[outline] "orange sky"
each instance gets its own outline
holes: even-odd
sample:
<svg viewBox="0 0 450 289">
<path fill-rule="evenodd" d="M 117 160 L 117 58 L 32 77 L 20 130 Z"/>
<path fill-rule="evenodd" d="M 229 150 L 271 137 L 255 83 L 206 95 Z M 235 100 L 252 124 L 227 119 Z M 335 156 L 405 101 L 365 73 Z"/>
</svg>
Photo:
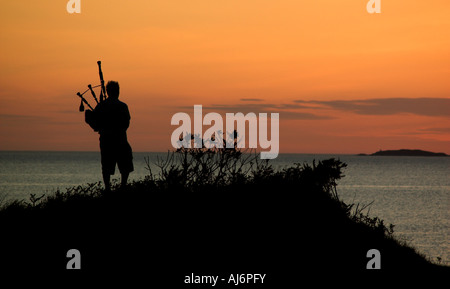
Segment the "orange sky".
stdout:
<svg viewBox="0 0 450 289">
<path fill-rule="evenodd" d="M 411 1 L 382 0 L 382 14 L 367 14 L 365 0 L 317 0 L 313 1 L 285 0 L 165 0 L 155 1 L 81 0 L 81 14 L 67 14 L 65 1 L 34 1 L 14 0 L 0 3 L 0 150 L 98 150 L 98 136 L 84 122 L 84 114 L 77 112 L 79 103 L 76 92 L 85 90 L 88 83 L 99 84 L 96 60 L 102 60 L 105 78 L 118 80 L 121 86 L 121 99 L 129 105 L 132 119 L 128 135 L 134 151 L 165 151 L 170 148 L 170 137 L 173 129 L 169 122 L 174 113 L 183 111 L 192 113 L 194 103 L 218 112 L 280 112 L 280 152 L 317 153 L 368 153 L 383 149 L 415 148 L 450 153 L 450 0 Z"/>
</svg>

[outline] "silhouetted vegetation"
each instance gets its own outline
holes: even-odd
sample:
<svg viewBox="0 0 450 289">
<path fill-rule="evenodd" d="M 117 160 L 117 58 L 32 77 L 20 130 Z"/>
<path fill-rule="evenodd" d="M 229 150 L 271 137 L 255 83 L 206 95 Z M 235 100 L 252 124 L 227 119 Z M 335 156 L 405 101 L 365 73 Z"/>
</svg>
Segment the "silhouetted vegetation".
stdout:
<svg viewBox="0 0 450 289">
<path fill-rule="evenodd" d="M 270 275 L 268 282 L 294 284 L 301 274 L 309 272 L 366 272 L 368 249 L 378 249 L 381 253 L 381 268 L 385 271 L 407 271 L 448 272 L 448 267 L 433 264 L 406 244 L 397 241 L 393 235 L 393 225 L 387 225 L 380 218 L 367 215 L 367 206 L 345 203 L 339 199 L 337 184 L 347 165 L 336 159 L 300 164 L 277 171 L 266 161 L 260 159 L 255 152 L 246 153 L 233 149 L 182 149 L 176 152 L 169 152 L 166 158 L 158 160 L 158 172 L 152 171 L 147 159 L 149 174 L 144 180 L 135 181 L 124 187 L 114 183 L 111 192 L 104 192 L 101 182 L 75 187 L 46 196 L 32 196 L 29 201 L 15 201 L 5 204 L 0 211 L 0 223 L 3 233 L 1 250 L 6 250 L 7 268 L 65 270 L 65 251 L 75 248 L 82 252 L 82 269 L 98 270 L 145 271 L 162 282 L 169 278 L 175 284 L 182 284 L 183 273 L 200 272 L 262 272 Z"/>
</svg>

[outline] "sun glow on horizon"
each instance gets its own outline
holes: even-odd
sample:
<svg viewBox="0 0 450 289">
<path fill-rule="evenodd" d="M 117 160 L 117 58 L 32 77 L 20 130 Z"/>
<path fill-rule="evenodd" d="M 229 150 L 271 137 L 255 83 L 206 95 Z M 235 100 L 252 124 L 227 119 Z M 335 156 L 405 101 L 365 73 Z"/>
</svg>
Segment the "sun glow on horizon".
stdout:
<svg viewBox="0 0 450 289">
<path fill-rule="evenodd" d="M 171 149 L 170 137 L 174 127 L 169 124 L 172 114 L 179 112 L 191 112 L 193 105 L 198 104 L 220 112 L 267 112 L 280 113 L 280 153 L 370 153 L 382 149 L 415 148 L 450 154 L 450 87 L 447 82 L 450 69 L 450 2 L 442 0 L 424 1 L 405 4 L 398 1 L 383 1 L 382 14 L 367 14 L 365 1 L 316 1 L 304 2 L 291 0 L 273 1 L 212 1 L 208 0 L 178 1 L 82 1 L 82 13 L 67 14 L 65 0 L 60 3 L 18 0 L 3 3 L 0 13 L 0 38 L 2 45 L 0 57 L 0 150 L 57 150 L 98 151 L 98 137 L 84 122 L 84 115 L 77 112 L 79 103 L 75 92 L 86 90 L 88 84 L 99 84 L 96 60 L 102 60 L 105 79 L 120 81 L 121 99 L 128 104 L 131 114 L 131 124 L 128 135 L 134 151 L 164 151 Z"/>
</svg>

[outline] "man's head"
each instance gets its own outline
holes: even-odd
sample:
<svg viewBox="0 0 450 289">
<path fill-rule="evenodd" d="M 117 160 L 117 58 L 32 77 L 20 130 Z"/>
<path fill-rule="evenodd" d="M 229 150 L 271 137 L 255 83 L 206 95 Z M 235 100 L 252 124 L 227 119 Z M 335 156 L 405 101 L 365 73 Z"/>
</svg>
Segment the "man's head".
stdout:
<svg viewBox="0 0 450 289">
<path fill-rule="evenodd" d="M 119 85 L 117 81 L 109 81 L 106 86 L 106 89 L 108 97 L 114 99 L 118 99 L 119 95 L 120 89 Z"/>
</svg>

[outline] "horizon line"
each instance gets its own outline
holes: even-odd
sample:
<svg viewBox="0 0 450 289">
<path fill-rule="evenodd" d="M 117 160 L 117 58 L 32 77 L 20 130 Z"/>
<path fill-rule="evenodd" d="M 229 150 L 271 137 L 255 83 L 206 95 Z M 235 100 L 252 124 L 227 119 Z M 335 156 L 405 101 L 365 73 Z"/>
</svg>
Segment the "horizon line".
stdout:
<svg viewBox="0 0 450 289">
<path fill-rule="evenodd" d="M 0 152 L 55 152 L 78 153 L 83 153 L 81 152 L 90 153 L 100 153 L 100 150 L 6 150 L 0 149 Z M 376 152 L 367 153 L 363 152 L 353 153 L 347 153 L 315 152 L 280 152 L 279 155 L 297 154 L 301 155 L 313 155 L 317 154 L 326 155 L 354 155 L 365 154 L 369 155 Z M 176 152 L 176 150 L 156 151 L 144 151 L 138 150 L 140 151 L 133 151 L 133 153 L 161 153 Z M 379 149 L 377 152 L 381 151 L 400 150 L 406 150 L 404 149 Z M 450 153 L 446 152 L 439 152 L 429 151 L 435 153 L 444 153 L 448 155 Z M 408 150 L 418 150 L 427 151 L 423 149 L 419 149 L 405 149 Z M 258 154 L 262 151 L 257 151 Z"/>
</svg>

